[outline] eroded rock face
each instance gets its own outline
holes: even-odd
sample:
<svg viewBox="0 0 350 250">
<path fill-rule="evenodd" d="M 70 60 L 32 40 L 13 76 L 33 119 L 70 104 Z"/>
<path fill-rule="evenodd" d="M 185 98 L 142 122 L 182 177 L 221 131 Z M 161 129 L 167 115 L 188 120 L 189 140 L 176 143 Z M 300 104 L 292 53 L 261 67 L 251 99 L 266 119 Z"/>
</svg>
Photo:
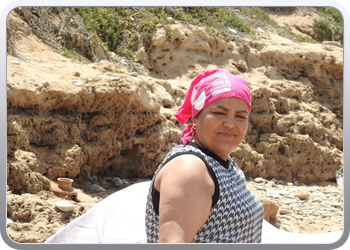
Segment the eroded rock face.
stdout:
<svg viewBox="0 0 350 250">
<path fill-rule="evenodd" d="M 34 193 L 49 188 L 46 180 L 61 177 L 74 178 L 78 181 L 88 179 L 91 175 L 101 173 L 113 176 L 151 178 L 157 166 L 163 159 L 170 148 L 181 143 L 180 138 L 183 127 L 175 120 L 174 113 L 182 102 L 192 79 L 201 72 L 215 68 L 223 68 L 248 80 L 253 96 L 249 129 L 245 140 L 231 155 L 247 176 L 282 179 L 289 181 L 297 180 L 306 183 L 335 179 L 335 171 L 343 168 L 343 106 L 342 102 L 343 84 L 343 51 L 340 47 L 328 45 L 296 43 L 272 34 L 252 39 L 233 36 L 225 41 L 213 38 L 200 28 L 172 24 L 174 41 L 168 40 L 164 31 L 160 29 L 154 38 L 151 56 L 140 50 L 139 76 L 135 77 L 128 75 L 131 69 L 119 62 L 103 61 L 99 63 L 84 64 L 62 57 L 43 44 L 33 35 L 16 33 L 17 40 L 11 41 L 21 53 L 19 64 L 11 63 L 19 58 L 9 54 L 7 63 L 8 143 L 8 184 L 12 190 Z M 82 79 L 83 85 L 78 87 L 73 84 L 73 79 Z M 9 25 L 21 24 L 12 16 Z M 108 81 L 113 76 L 118 76 L 120 81 Z"/>
<path fill-rule="evenodd" d="M 8 141 L 9 148 L 24 148 L 30 151 L 38 157 L 37 161 L 41 168 L 34 170 L 52 179 L 62 176 L 73 178 L 78 177 L 87 178 L 91 175 L 101 171 L 122 176 L 149 176 L 154 172 L 149 163 L 156 159 L 160 160 L 171 145 L 168 140 L 174 140 L 179 137 L 179 130 L 173 131 L 176 127 L 173 123 L 169 123 L 164 115 L 160 114 L 160 104 L 151 93 L 155 88 L 149 83 L 135 80 L 127 83 L 127 78 L 122 80 L 115 86 L 98 86 L 85 84 L 77 93 L 71 95 L 65 91 L 47 91 L 38 93 L 31 91 L 13 89 L 8 91 L 9 110 L 16 112 L 21 107 L 26 107 L 30 112 L 23 111 L 23 115 L 8 114 L 8 122 L 13 131 L 11 137 L 14 142 Z M 16 98 L 19 91 L 23 91 L 21 101 Z M 174 104 L 168 103 L 164 94 L 163 101 L 165 106 Z M 25 103 L 24 99 L 31 100 L 31 103 Z M 41 98 L 46 100 L 41 104 Z M 168 93 L 162 86 L 164 93 Z M 14 155 L 17 159 L 20 154 Z"/>
</svg>

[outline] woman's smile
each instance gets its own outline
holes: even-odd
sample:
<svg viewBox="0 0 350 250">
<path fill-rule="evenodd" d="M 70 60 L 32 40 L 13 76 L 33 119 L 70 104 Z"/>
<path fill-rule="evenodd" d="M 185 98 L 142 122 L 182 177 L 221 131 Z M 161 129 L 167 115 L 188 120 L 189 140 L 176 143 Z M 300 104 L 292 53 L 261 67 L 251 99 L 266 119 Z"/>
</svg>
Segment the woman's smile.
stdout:
<svg viewBox="0 0 350 250">
<path fill-rule="evenodd" d="M 219 132 L 218 134 L 226 138 L 233 138 L 234 136 L 234 134 L 229 132 Z"/>
</svg>

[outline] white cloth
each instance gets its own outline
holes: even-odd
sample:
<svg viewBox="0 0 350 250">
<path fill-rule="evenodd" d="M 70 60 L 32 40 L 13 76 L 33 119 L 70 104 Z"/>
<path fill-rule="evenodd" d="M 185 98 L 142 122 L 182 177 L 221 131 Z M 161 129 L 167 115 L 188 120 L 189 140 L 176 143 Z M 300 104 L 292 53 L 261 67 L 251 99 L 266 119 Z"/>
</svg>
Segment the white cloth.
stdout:
<svg viewBox="0 0 350 250">
<path fill-rule="evenodd" d="M 112 194 L 92 207 L 86 213 L 72 221 L 44 242 L 46 243 L 146 243 L 145 217 L 146 202 L 150 181 L 135 184 Z"/>
<path fill-rule="evenodd" d="M 145 216 L 146 203 L 150 180 L 132 185 L 109 196 L 95 205 L 83 215 L 75 219 L 49 238 L 43 243 L 146 243 Z M 337 241 L 341 238 L 343 231 L 314 234 L 306 234 L 286 232 L 276 228 L 264 220 L 262 234 L 262 243 L 303 243 L 318 244 L 333 243 Z"/>
</svg>

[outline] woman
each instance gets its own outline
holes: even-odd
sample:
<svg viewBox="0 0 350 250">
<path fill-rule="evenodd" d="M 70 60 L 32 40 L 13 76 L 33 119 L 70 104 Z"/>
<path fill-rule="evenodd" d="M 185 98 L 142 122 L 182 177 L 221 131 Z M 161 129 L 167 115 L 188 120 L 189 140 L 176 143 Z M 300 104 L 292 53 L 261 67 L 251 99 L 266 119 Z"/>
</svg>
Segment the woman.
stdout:
<svg viewBox="0 0 350 250">
<path fill-rule="evenodd" d="M 154 175 L 149 192 L 146 211 L 146 230 L 148 243 L 227 243 L 231 242 L 244 243 L 255 243 L 261 241 L 261 232 L 263 217 L 263 208 L 259 200 L 246 187 L 244 174 L 228 155 L 243 141 L 248 128 L 248 120 L 251 109 L 251 94 L 246 81 L 221 69 L 204 72 L 196 77 L 191 84 L 184 103 L 178 110 L 175 115 L 180 123 L 184 124 L 192 117 L 193 124 L 188 125 L 184 130 L 181 138 L 182 144 L 171 149 L 164 160 L 159 166 Z"/>
</svg>

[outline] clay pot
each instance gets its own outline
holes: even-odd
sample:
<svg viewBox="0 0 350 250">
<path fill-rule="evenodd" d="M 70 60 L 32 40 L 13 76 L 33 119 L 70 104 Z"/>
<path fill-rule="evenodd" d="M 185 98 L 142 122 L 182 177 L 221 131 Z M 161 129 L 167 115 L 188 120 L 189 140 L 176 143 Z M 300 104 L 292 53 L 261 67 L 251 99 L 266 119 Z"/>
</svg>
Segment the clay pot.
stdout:
<svg viewBox="0 0 350 250">
<path fill-rule="evenodd" d="M 67 192 L 71 192 L 73 190 L 72 186 L 73 180 L 68 178 L 60 178 L 56 179 L 58 180 L 58 187 L 63 190 Z"/>
<path fill-rule="evenodd" d="M 52 190 L 56 196 L 60 197 L 61 198 L 77 201 L 77 202 L 80 201 L 77 196 L 77 192 L 72 186 L 73 180 L 68 178 L 59 178 L 57 179 L 58 183 L 58 186 L 53 187 Z"/>
</svg>

